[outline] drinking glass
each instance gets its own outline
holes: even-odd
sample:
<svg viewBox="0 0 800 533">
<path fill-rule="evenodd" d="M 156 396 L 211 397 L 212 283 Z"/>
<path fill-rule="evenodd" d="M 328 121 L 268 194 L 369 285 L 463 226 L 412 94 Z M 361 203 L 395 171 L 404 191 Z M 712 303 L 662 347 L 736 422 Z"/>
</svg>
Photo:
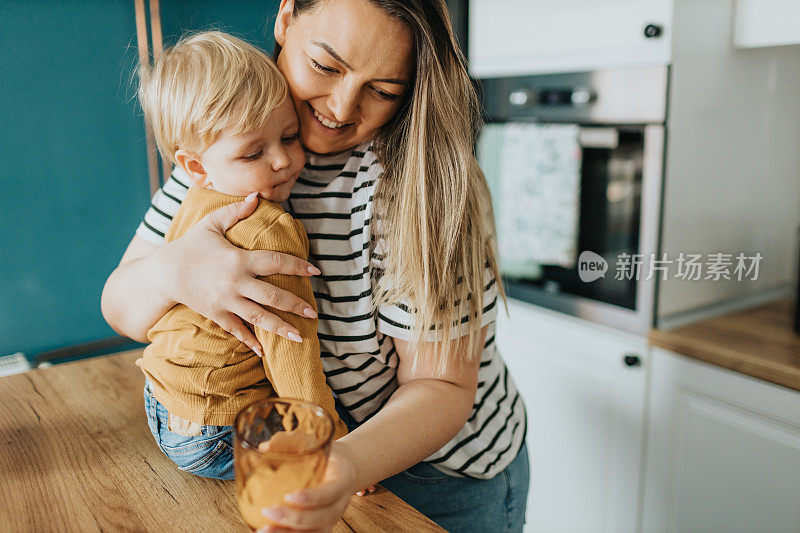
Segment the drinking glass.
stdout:
<svg viewBox="0 0 800 533">
<path fill-rule="evenodd" d="M 316 486 L 321 482 L 326 468 L 334 430 L 333 419 L 325 410 L 314 404 L 300 400 L 272 398 L 256 402 L 243 409 L 237 416 L 234 423 L 234 462 L 238 504 L 243 520 L 251 527 L 255 529 L 271 523 L 260 511 L 265 508 L 282 504 L 286 495 L 295 491 Z"/>
</svg>

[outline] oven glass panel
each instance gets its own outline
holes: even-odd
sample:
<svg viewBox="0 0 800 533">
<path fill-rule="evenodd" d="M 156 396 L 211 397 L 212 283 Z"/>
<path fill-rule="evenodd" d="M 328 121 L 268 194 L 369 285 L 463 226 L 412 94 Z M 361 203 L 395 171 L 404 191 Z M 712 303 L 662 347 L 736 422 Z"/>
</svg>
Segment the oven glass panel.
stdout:
<svg viewBox="0 0 800 533">
<path fill-rule="evenodd" d="M 503 271 L 504 278 L 509 296 L 525 299 L 525 294 L 535 288 L 554 294 L 567 293 L 635 310 L 636 296 L 636 278 L 632 275 L 617 280 L 618 257 L 622 254 L 639 254 L 639 235 L 644 139 L 643 127 L 615 127 L 618 141 L 610 146 L 596 145 L 583 146 L 580 174 L 580 191 L 577 253 L 588 250 L 597 253 L 609 263 L 605 276 L 586 283 L 579 278 L 577 265 L 571 268 L 544 264 L 525 273 Z M 479 157 L 493 196 L 494 209 L 496 216 L 504 208 L 496 191 L 500 177 L 497 165 L 486 161 L 485 152 L 499 152 L 496 148 L 487 150 L 479 142 Z"/>
</svg>

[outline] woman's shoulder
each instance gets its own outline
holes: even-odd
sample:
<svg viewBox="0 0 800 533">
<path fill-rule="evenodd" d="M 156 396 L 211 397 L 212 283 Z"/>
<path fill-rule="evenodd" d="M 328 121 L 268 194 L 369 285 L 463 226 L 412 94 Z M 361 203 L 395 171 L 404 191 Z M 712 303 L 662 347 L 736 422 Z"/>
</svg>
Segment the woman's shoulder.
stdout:
<svg viewBox="0 0 800 533">
<path fill-rule="evenodd" d="M 160 245 L 164 243 L 165 234 L 169 230 L 173 219 L 176 215 L 189 190 L 191 181 L 183 169 L 175 167 L 166 182 L 156 192 L 152 199 L 150 206 L 135 233 L 151 244 Z"/>
</svg>

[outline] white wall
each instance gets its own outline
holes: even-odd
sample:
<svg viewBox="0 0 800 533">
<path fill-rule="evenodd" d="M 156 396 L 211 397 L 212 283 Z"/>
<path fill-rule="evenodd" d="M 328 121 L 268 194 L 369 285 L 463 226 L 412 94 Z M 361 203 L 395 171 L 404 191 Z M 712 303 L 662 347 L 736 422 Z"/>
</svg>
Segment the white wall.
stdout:
<svg viewBox="0 0 800 533">
<path fill-rule="evenodd" d="M 798 257 L 796 239 L 800 218 L 800 46 L 753 49 L 735 49 L 732 36 L 735 0 L 676 0 L 674 5 L 671 86 L 669 109 L 664 208 L 663 249 L 671 260 L 681 252 L 761 253 L 763 257 L 758 281 L 682 281 L 671 278 L 660 285 L 658 320 L 674 318 L 688 310 L 735 301 L 776 289 L 787 288 L 793 283 Z"/>
</svg>

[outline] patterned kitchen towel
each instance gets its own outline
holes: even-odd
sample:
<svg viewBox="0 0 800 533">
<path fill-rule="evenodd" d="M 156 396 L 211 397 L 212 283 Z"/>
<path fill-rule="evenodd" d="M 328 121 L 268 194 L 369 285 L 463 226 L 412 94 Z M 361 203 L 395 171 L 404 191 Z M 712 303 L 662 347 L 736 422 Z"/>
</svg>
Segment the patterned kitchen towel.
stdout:
<svg viewBox="0 0 800 533">
<path fill-rule="evenodd" d="M 485 176 L 491 196 L 496 228 L 500 227 L 499 215 L 502 211 L 500 182 L 501 160 L 505 128 L 505 124 L 487 123 L 482 127 L 477 144 L 477 152 L 480 166 Z M 513 261 L 509 258 L 499 257 L 500 269 L 503 276 L 512 278 L 534 280 L 541 278 L 542 274 L 542 265 L 534 261 Z"/>
<path fill-rule="evenodd" d="M 498 243 L 501 265 L 511 275 L 529 265 L 544 264 L 574 268 L 577 259 L 580 200 L 580 174 L 582 153 L 578 138 L 579 126 L 567 125 L 524 123 L 510 123 L 503 126 L 501 147 L 496 219 L 498 228 Z"/>
</svg>

